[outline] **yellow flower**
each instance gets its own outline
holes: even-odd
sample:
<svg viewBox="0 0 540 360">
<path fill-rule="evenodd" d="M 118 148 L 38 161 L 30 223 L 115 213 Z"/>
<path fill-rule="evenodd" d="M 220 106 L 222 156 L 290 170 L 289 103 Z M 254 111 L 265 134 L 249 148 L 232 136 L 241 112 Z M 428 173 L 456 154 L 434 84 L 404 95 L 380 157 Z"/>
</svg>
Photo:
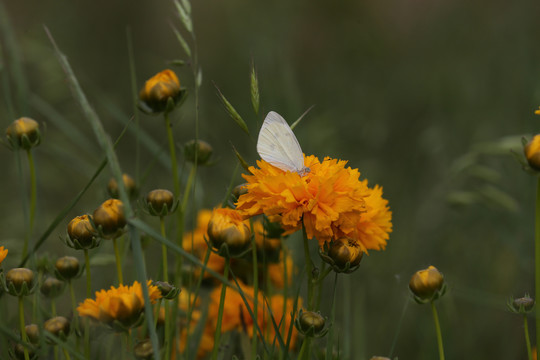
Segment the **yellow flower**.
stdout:
<svg viewBox="0 0 540 360">
<path fill-rule="evenodd" d="M 197 227 L 190 233 L 183 236 L 183 248 L 197 256 L 202 261 L 204 260 L 208 247 L 204 237 L 208 238 L 207 234 L 208 224 L 212 214 L 211 210 L 204 209 L 199 211 L 197 219 Z M 219 273 L 223 273 L 225 262 L 224 258 L 212 252 L 211 251 L 207 266 L 207 267 Z M 212 277 L 210 273 L 204 272 L 204 278 Z M 200 271 L 198 268 L 196 274 L 197 277 Z M 181 292 L 182 295 L 185 292 Z"/>
<path fill-rule="evenodd" d="M 117 288 L 111 286 L 110 290 L 102 290 L 96 293 L 96 299 L 87 299 L 76 308 L 80 316 L 84 316 L 92 318 L 110 326 L 116 321 L 126 328 L 129 328 L 135 325 L 139 319 L 144 309 L 144 301 L 141 284 L 136 281 L 132 286 L 121 285 Z M 158 288 L 152 284 L 151 280 L 148 280 L 147 284 L 149 292 L 149 296 L 152 303 L 155 303 L 157 299 L 161 298 L 161 294 Z"/>
<path fill-rule="evenodd" d="M 30 118 L 23 117 L 14 121 L 6 130 L 6 135 L 8 140 L 10 144 L 13 148 L 22 148 L 26 150 L 30 149 L 32 147 L 39 145 L 41 138 L 38 122 Z"/>
<path fill-rule="evenodd" d="M 220 250 L 225 243 L 230 254 L 235 255 L 241 253 L 250 245 L 251 233 L 249 226 L 245 222 L 239 211 L 227 208 L 215 208 L 208 223 L 208 238 L 216 249 Z"/>
<path fill-rule="evenodd" d="M 411 278 L 409 283 L 409 287 L 417 300 L 418 301 L 430 301 L 435 299 L 444 293 L 444 277 L 435 266 L 430 266 L 426 269 L 417 271 Z"/>
<path fill-rule="evenodd" d="M 169 68 L 158 73 L 148 80 L 146 82 L 144 86 L 141 90 L 139 96 L 145 111 L 157 113 L 167 110 L 167 104 L 170 98 L 174 103 L 178 102 L 181 95 L 180 83 L 175 73 Z"/>
<path fill-rule="evenodd" d="M 102 235 L 111 238 L 115 238 L 119 236 L 126 223 L 124 212 L 124 207 L 122 201 L 115 199 L 108 199 L 99 206 L 94 212 L 92 217 L 95 225 L 104 234 Z"/>
<path fill-rule="evenodd" d="M 8 249 L 5 249 L 4 246 L 0 246 L 0 265 L 1 265 L 3 261 L 6 257 L 8 253 Z"/>
<path fill-rule="evenodd" d="M 325 242 L 342 237 L 348 237 L 356 240 L 364 253 L 371 249 L 380 250 L 385 248 L 388 234 L 392 230 L 391 215 L 387 200 L 382 199 L 382 191 L 381 187 L 369 188 L 366 180 L 359 181 L 360 171 L 346 167 L 347 162 L 326 157 L 321 163 L 317 157 L 313 156 L 304 157 L 304 165 L 310 168 L 310 172 L 302 176 L 295 172 L 286 172 L 271 165 L 264 161 L 257 161 L 259 169 L 252 167 L 248 168 L 252 175 L 242 175 L 248 181 L 246 194 L 240 196 L 237 203 L 237 210 L 245 216 L 253 216 L 264 213 L 274 222 L 280 222 L 287 235 L 296 231 L 304 225 L 308 239 L 317 238 L 321 247 Z"/>
<path fill-rule="evenodd" d="M 532 140 L 527 143 L 524 148 L 525 156 L 529 164 L 532 168 L 536 170 L 540 170 L 540 135 L 535 135 Z"/>
</svg>

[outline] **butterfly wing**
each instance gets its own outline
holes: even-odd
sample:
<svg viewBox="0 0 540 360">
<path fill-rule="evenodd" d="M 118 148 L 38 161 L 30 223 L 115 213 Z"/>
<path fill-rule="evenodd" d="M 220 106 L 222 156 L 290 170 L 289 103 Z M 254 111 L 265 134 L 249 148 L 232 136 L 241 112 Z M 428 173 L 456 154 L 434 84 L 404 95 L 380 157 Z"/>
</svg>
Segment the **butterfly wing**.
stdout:
<svg viewBox="0 0 540 360">
<path fill-rule="evenodd" d="M 302 150 L 292 130 L 285 120 L 278 113 L 271 111 L 266 117 L 260 131 L 257 144 L 257 151 L 262 159 L 271 164 L 285 171 L 291 171 L 299 172 L 304 169 L 304 162 Z"/>
</svg>

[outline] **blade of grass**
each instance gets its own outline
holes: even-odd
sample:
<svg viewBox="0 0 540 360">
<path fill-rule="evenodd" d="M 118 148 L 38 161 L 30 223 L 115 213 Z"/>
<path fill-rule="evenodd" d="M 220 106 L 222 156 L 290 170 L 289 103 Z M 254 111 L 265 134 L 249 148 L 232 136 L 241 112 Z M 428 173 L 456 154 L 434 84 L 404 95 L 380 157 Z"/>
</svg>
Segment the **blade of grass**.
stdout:
<svg viewBox="0 0 540 360">
<path fill-rule="evenodd" d="M 223 105 L 225 109 L 230 116 L 245 133 L 250 136 L 249 130 L 244 120 L 243 119 L 232 105 L 225 97 L 215 83 L 214 84 L 214 85 L 217 91 L 217 94 Z"/>
<path fill-rule="evenodd" d="M 44 28 L 54 48 L 59 61 L 66 75 L 74 96 L 78 102 L 91 125 L 98 142 L 107 155 L 108 163 L 113 174 L 117 181 L 120 198 L 123 203 L 124 211 L 127 219 L 134 218 L 135 214 L 129 202 L 129 198 L 123 183 L 122 176 L 122 172 L 117 157 L 115 153 L 113 144 L 109 136 L 105 131 L 99 118 L 89 103 L 76 78 L 65 56 L 61 53 L 47 27 Z M 132 246 L 137 277 L 141 284 L 144 300 L 145 316 L 154 353 L 158 354 L 159 349 L 157 335 L 153 323 L 153 317 L 151 304 L 148 289 L 146 282 L 147 277 L 142 251 L 141 240 L 137 228 L 128 223 L 128 229 L 130 236 Z"/>
<path fill-rule="evenodd" d="M 291 129 L 294 129 L 300 122 L 315 106 L 316 105 L 312 105 L 291 125 Z"/>
</svg>

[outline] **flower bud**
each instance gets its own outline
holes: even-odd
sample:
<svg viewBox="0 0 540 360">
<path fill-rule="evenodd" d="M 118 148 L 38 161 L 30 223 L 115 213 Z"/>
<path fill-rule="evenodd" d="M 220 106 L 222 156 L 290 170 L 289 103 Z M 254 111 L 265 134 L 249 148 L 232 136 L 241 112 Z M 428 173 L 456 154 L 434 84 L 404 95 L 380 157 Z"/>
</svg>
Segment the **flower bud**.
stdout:
<svg viewBox="0 0 540 360">
<path fill-rule="evenodd" d="M 138 192 L 135 182 L 132 177 L 127 174 L 123 174 L 122 176 L 124 187 L 130 199 L 136 199 Z M 118 184 L 114 177 L 109 180 L 107 187 L 108 192 L 111 198 L 119 199 L 119 195 Z"/>
<path fill-rule="evenodd" d="M 78 258 L 73 257 L 69 256 L 65 256 L 58 259 L 55 264 L 56 272 L 57 276 L 60 278 L 68 281 L 78 276 L 80 267 Z"/>
<path fill-rule="evenodd" d="M 8 249 L 5 249 L 4 246 L 0 246 L 0 265 L 1 265 L 3 261 L 6 257 L 8 253 Z"/>
<path fill-rule="evenodd" d="M 139 95 L 141 102 L 140 109 L 148 113 L 158 113 L 166 111 L 168 112 L 173 110 L 180 101 L 186 92 L 180 89 L 180 83 L 176 75 L 172 70 L 167 69 L 158 73 L 148 80 L 146 82 Z"/>
<path fill-rule="evenodd" d="M 152 284 L 158 288 L 161 294 L 162 298 L 169 299 L 173 299 L 177 297 L 180 292 L 180 289 L 169 283 L 167 282 L 157 281 Z"/>
<path fill-rule="evenodd" d="M 47 277 L 43 283 L 40 288 L 40 291 L 45 297 L 50 298 L 55 298 L 59 296 L 63 291 L 65 283 L 62 281 L 53 277 Z"/>
<path fill-rule="evenodd" d="M 23 117 L 19 119 L 14 121 L 6 130 L 6 135 L 8 140 L 11 147 L 15 149 L 20 148 L 27 150 L 35 146 L 39 145 L 41 138 L 40 130 L 39 129 L 39 125 L 34 119 Z"/>
<path fill-rule="evenodd" d="M 134 348 L 134 354 L 137 359 L 142 360 L 149 360 L 153 358 L 153 348 L 150 339 L 146 339 L 137 343 Z"/>
<path fill-rule="evenodd" d="M 123 204 L 119 199 L 109 199 L 102 203 L 93 213 L 93 220 L 94 224 L 104 237 L 109 238 L 115 238 L 120 235 L 126 223 Z"/>
<path fill-rule="evenodd" d="M 90 249 L 95 247 L 99 245 L 99 241 L 96 237 L 97 233 L 94 228 L 92 224 L 90 215 L 82 215 L 74 218 L 70 221 L 67 227 L 67 232 L 69 241 L 67 242 L 70 247 L 77 249 Z"/>
<path fill-rule="evenodd" d="M 55 317 L 48 320 L 44 323 L 44 330 L 47 331 L 63 340 L 65 340 L 69 334 L 70 330 L 70 324 L 67 318 L 60 316 Z"/>
<path fill-rule="evenodd" d="M 165 216 L 175 211 L 177 207 L 178 203 L 175 199 L 173 194 L 171 191 L 163 189 L 157 189 L 149 192 L 146 197 L 146 209 L 151 215 L 156 216 Z"/>
<path fill-rule="evenodd" d="M 213 150 L 212 146 L 208 143 L 204 141 L 200 140 L 196 141 L 197 140 L 189 140 L 184 146 L 184 155 L 186 160 L 192 163 L 196 162 L 195 161 L 195 156 L 197 152 L 197 164 L 202 165 L 206 164 L 210 158 L 212 154 Z"/>
<path fill-rule="evenodd" d="M 13 350 L 14 355 L 16 359 L 20 360 L 24 360 L 26 359 L 25 352 L 25 348 L 31 360 L 35 359 L 35 352 L 33 349 L 27 348 L 20 343 L 18 343 L 14 345 Z"/>
<path fill-rule="evenodd" d="M 18 296 L 22 296 L 29 295 L 34 289 L 34 275 L 33 271 L 27 268 L 15 268 L 10 270 L 9 270 L 5 276 L 6 285 L 6 289 L 11 295 Z"/>
<path fill-rule="evenodd" d="M 507 303 L 508 307 L 512 312 L 521 314 L 525 314 L 530 313 L 533 309 L 535 304 L 535 300 L 531 298 L 527 293 L 524 297 L 516 299 L 512 299 Z"/>
<path fill-rule="evenodd" d="M 30 324 L 25 326 L 25 331 L 27 336 L 29 340 L 32 344 L 38 344 L 39 342 L 39 329 L 38 325 L 34 324 Z"/>
<path fill-rule="evenodd" d="M 241 215 L 233 209 L 223 208 L 216 208 L 213 212 L 208 224 L 207 232 L 211 242 L 216 249 L 221 250 L 222 246 L 226 245 L 228 249 L 229 255 L 238 255 L 244 251 L 249 247 L 251 238 L 251 232 L 249 228 L 245 223 Z M 227 256 L 227 254 L 219 253 L 223 256 Z"/>
<path fill-rule="evenodd" d="M 431 302 L 444 294 L 445 287 L 443 275 L 434 266 L 430 266 L 426 269 L 418 271 L 411 277 L 409 287 L 414 296 L 415 300 L 420 303 Z"/>
<path fill-rule="evenodd" d="M 296 320 L 295 324 L 297 328 L 303 335 L 313 337 L 322 337 L 327 333 L 328 329 L 324 329 L 325 323 L 325 319 L 320 313 L 311 311 L 306 311 L 301 309 Z"/>
<path fill-rule="evenodd" d="M 527 143 L 524 147 L 525 156 L 530 167 L 535 170 L 540 171 L 540 135 L 535 135 L 532 140 Z"/>
<path fill-rule="evenodd" d="M 235 197 L 237 199 L 242 195 L 247 193 L 248 191 L 247 187 L 247 183 L 243 183 L 233 188 L 232 193 Z"/>
<path fill-rule="evenodd" d="M 354 271 L 359 267 L 363 254 L 361 248 L 357 242 L 349 238 L 340 238 L 329 243 L 325 243 L 324 247 L 324 251 L 320 251 L 320 255 L 323 260 L 332 266 L 333 270 L 339 273 L 343 272 L 348 273 Z"/>
</svg>

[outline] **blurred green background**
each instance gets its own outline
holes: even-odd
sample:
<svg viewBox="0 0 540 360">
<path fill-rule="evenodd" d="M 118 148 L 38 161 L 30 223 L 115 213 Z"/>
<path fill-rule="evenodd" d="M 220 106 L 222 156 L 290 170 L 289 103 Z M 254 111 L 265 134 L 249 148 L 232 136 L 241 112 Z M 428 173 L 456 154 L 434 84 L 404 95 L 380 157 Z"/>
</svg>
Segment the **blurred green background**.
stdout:
<svg viewBox="0 0 540 360">
<path fill-rule="evenodd" d="M 206 0 L 192 3 L 198 55 L 203 77 L 200 100 L 200 137 L 213 145 L 217 164 L 199 170 L 196 207 L 212 207 L 222 199 L 236 164 L 231 142 L 251 164 L 258 158 L 254 141 L 265 112 L 275 109 L 291 123 L 311 105 L 316 105 L 295 131 L 305 153 L 344 159 L 373 184 L 381 184 L 394 214 L 394 229 L 386 250 L 365 256 L 360 270 L 349 277 L 341 276 L 338 300 L 343 304 L 338 327 L 344 354 L 350 359 L 368 359 L 373 355 L 388 355 L 393 342 L 397 338 L 393 355 L 403 359 L 434 359 L 438 355 L 430 307 L 410 303 L 407 285 L 412 273 L 431 264 L 439 268 L 448 281 L 448 293 L 438 304 L 447 359 L 526 359 L 521 318 L 506 311 L 506 299 L 534 292 L 534 216 L 535 178 L 523 172 L 510 150 L 522 155 L 520 138 L 538 132 L 540 118 L 532 113 L 540 104 L 540 23 L 537 19 L 540 3 L 532 0 L 502 1 L 430 1 L 422 0 L 342 1 L 230 1 Z M 16 117 L 29 116 L 46 125 L 43 142 L 35 151 L 38 170 L 38 214 L 36 238 L 86 183 L 103 157 L 89 124 L 74 101 L 43 27 L 48 27 L 113 139 L 134 112 L 127 42 L 128 28 L 133 41 L 138 91 L 146 79 L 169 66 L 168 60 L 187 59 L 170 26 L 182 28 L 171 1 L 5 1 L 0 2 L 0 40 L 1 50 L 0 127 L 6 128 Z M 15 243 L 24 237 L 23 202 L 15 155 L 6 148 L 0 151 L 1 177 L 0 244 L 12 245 L 5 267 L 15 266 L 19 257 Z M 117 149 L 124 171 L 144 178 L 143 191 L 170 186 L 167 161 L 160 161 L 141 143 L 141 166 L 135 162 L 135 134 L 129 131 Z M 173 112 L 175 137 L 179 144 L 196 137 L 192 69 L 189 65 L 173 68 L 191 95 L 181 110 Z M 43 247 L 55 257 L 67 253 L 58 237 L 71 217 L 94 210 L 106 197 L 104 187 L 110 176 L 107 169 Z M 166 154 L 167 150 L 163 118 L 141 115 L 140 126 Z M 219 102 L 213 81 L 249 124 L 253 139 L 245 135 L 228 116 Z M 249 92 L 249 73 L 251 60 L 257 69 L 263 109 L 258 119 L 252 113 Z M 329 298 L 323 308 L 329 316 Z"/>
</svg>

